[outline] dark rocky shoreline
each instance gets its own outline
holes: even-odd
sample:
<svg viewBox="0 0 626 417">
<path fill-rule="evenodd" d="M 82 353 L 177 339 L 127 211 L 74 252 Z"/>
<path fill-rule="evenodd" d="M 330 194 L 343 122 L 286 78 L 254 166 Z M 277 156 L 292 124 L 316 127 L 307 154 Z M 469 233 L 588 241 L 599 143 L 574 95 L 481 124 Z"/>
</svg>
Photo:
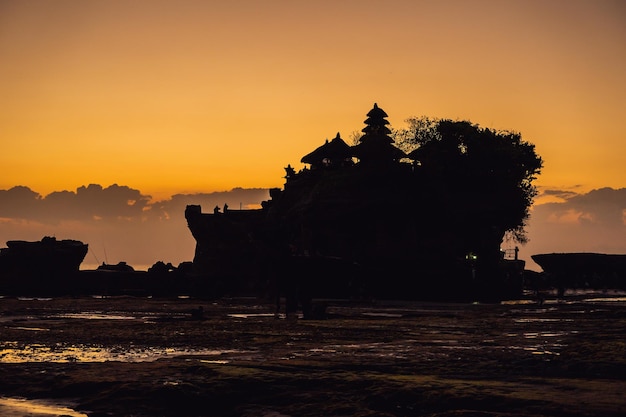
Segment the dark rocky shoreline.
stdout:
<svg viewBox="0 0 626 417">
<path fill-rule="evenodd" d="M 478 304 L 383 302 L 354 303 L 329 301 L 327 320 L 274 319 L 273 306 L 254 299 L 208 300 L 129 297 L 36 299 L 0 298 L 1 359 L 9 351 L 38 347 L 62 353 L 72 347 L 122 352 L 131 348 L 147 351 L 158 347 L 174 352 L 185 348 L 189 353 L 150 360 L 90 362 L 67 355 L 64 361 L 0 363 L 0 396 L 75 402 L 75 409 L 92 417 L 117 416 L 502 416 L 622 416 L 626 411 L 626 336 L 626 303 L 602 300 L 600 294 L 591 300 L 588 296 L 557 301 L 549 299 L 542 305 L 530 301 L 514 304 Z M 202 320 L 191 313 L 201 305 L 204 310 Z M 211 348 L 218 354 L 202 353 Z M 87 313 L 101 315 L 91 319 Z"/>
</svg>

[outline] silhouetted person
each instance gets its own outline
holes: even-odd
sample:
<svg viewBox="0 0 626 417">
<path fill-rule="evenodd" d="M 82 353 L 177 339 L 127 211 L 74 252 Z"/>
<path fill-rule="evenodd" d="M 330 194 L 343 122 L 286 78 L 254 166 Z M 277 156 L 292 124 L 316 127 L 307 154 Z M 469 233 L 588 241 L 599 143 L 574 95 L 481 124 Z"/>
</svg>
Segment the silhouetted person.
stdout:
<svg viewBox="0 0 626 417">
<path fill-rule="evenodd" d="M 214 209 L 214 214 L 218 214 L 220 213 L 220 209 L 219 206 L 216 205 Z"/>
<path fill-rule="evenodd" d="M 228 205 L 225 203 L 223 208 L 223 212 L 226 213 L 228 209 Z"/>
</svg>

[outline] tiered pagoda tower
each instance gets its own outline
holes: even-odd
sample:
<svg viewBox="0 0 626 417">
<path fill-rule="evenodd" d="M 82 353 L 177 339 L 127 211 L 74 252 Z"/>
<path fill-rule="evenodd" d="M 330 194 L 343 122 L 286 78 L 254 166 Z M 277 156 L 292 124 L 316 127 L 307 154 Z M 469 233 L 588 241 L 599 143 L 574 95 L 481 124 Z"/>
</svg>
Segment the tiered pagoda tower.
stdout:
<svg viewBox="0 0 626 417">
<path fill-rule="evenodd" d="M 406 154 L 394 145 L 394 140 L 390 137 L 391 131 L 387 126 L 389 123 L 386 119 L 389 115 L 375 103 L 373 108 L 367 114 L 367 119 L 363 122 L 367 125 L 361 131 L 365 134 L 359 139 L 359 143 L 353 147 L 353 155 L 359 159 L 360 163 L 368 165 L 378 165 L 398 162 L 401 158 L 406 158 Z"/>
</svg>

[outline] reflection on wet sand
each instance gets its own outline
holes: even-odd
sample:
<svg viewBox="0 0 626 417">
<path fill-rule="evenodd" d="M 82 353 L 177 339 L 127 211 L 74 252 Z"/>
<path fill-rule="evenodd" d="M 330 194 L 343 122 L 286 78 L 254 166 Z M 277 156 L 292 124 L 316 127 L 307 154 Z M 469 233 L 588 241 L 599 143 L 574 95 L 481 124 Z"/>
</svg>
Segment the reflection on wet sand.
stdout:
<svg viewBox="0 0 626 417">
<path fill-rule="evenodd" d="M 327 303 L 326 319 L 301 320 L 274 314 L 273 306 L 254 300 L 229 300 L 219 303 L 196 299 L 65 299 L 24 301 L 4 298 L 0 310 L 0 392 L 14 402 L 0 404 L 0 416 L 23 417 L 28 415 L 45 416 L 18 408 L 27 402 L 18 398 L 62 398 L 58 404 L 76 410 L 124 415 L 120 410 L 136 409 L 135 415 L 158 416 L 178 400 L 192 398 L 192 410 L 204 410 L 207 397 L 229 410 L 256 389 L 259 393 L 239 415 L 265 415 L 249 411 L 264 401 L 274 406 L 275 392 L 289 392 L 295 403 L 285 405 L 284 415 L 304 415 L 297 410 L 302 389 L 306 389 L 307 401 L 316 396 L 310 407 L 317 409 L 320 404 L 342 404 L 364 398 L 358 409 L 377 411 L 366 415 L 380 415 L 389 410 L 385 404 L 371 403 L 369 398 L 392 398 L 395 415 L 414 415 L 415 391 L 442 397 L 429 406 L 466 408 L 477 405 L 466 394 L 471 384 L 473 399 L 477 394 L 488 408 L 509 395 L 513 398 L 496 411 L 503 411 L 520 404 L 537 407 L 525 413 L 507 414 L 513 416 L 548 415 L 538 412 L 546 407 L 561 411 L 584 407 L 587 415 L 625 415 L 600 412 L 618 410 L 624 402 L 619 399 L 625 385 L 620 373 L 623 368 L 623 348 L 617 336 L 623 335 L 624 311 L 623 294 L 613 298 L 583 296 L 579 298 L 541 303 L 525 300 L 503 304 L 470 304 L 335 300 Z M 564 384 L 575 384 L 575 395 L 563 396 Z M 199 320 L 190 313 L 202 304 L 205 315 Z M 335 408 L 323 415 L 356 415 Z M 64 397 L 78 401 L 75 407 L 62 402 Z M 50 415 L 77 415 L 66 411 Z M 329 402 L 329 395 L 341 395 Z"/>
<path fill-rule="evenodd" d="M 136 348 L 130 347 L 93 347 L 80 345 L 76 346 L 48 346 L 37 344 L 21 346 L 14 342 L 4 342 L 4 348 L 0 349 L 0 363 L 33 363 L 37 362 L 56 363 L 83 362 L 104 362 L 108 361 L 131 362 L 144 362 L 153 361 L 169 357 L 184 356 L 217 356 L 237 352 L 233 350 L 193 349 L 146 347 Z"/>
<path fill-rule="evenodd" d="M 578 310 L 571 310 L 566 314 L 553 307 L 530 306 L 526 300 L 519 300 L 488 308 L 500 308 L 508 323 L 508 330 L 499 334 L 486 334 L 479 340 L 455 325 L 458 321 L 449 318 L 465 314 L 475 308 L 484 308 L 478 305 L 392 305 L 373 307 L 338 306 L 330 309 L 330 313 L 342 319 L 328 321 L 332 327 L 358 324 L 372 330 L 385 328 L 391 324 L 408 326 L 404 335 L 400 339 L 369 343 L 322 343 L 314 347 L 290 342 L 286 344 L 280 353 L 276 351 L 268 352 L 254 345 L 240 346 L 236 349 L 231 348 L 185 347 L 167 347 L 152 345 L 114 345 L 72 344 L 58 341 L 54 344 L 36 343 L 20 343 L 10 340 L 0 340 L 0 363 L 44 363 L 125 362 L 148 362 L 182 356 L 192 356 L 211 363 L 224 364 L 234 360 L 260 362 L 268 359 L 267 355 L 275 354 L 277 358 L 351 357 L 365 359 L 389 358 L 402 359 L 420 357 L 427 360 L 448 356 L 454 351 L 470 350 L 479 351 L 520 351 L 535 355 L 558 355 L 564 344 L 564 340 L 577 333 L 571 314 L 578 314 Z M 33 315 L 4 320 L 7 329 L 31 333 L 50 332 L 50 328 L 41 325 L 61 321 L 74 322 L 85 320 L 133 322 L 146 327 L 146 331 L 159 320 L 179 320 L 185 315 L 175 311 L 167 318 L 148 311 L 87 310 L 68 312 L 48 312 L 38 317 Z M 277 316 L 272 313 L 259 312 L 260 307 L 256 306 L 250 311 L 228 311 L 226 317 L 245 321 L 254 320 L 264 324 L 286 322 L 284 314 Z M 529 329 L 529 325 L 550 327 L 545 329 Z M 559 330 L 550 328 L 554 324 L 567 327 Z M 614 299 L 620 302 L 623 298 Z"/>
<path fill-rule="evenodd" d="M 10 398 L 0 397 L 0 415 L 4 417 L 48 417 L 52 416 L 75 417 L 88 417 L 88 415 L 83 413 L 77 412 L 68 407 L 38 400 L 29 400 L 21 398 Z"/>
</svg>

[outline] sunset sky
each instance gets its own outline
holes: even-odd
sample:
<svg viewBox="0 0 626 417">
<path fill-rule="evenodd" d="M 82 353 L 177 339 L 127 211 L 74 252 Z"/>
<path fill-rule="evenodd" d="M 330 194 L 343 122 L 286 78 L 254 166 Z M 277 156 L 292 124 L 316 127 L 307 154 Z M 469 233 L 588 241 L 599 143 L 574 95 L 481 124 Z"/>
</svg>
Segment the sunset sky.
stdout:
<svg viewBox="0 0 626 417">
<path fill-rule="evenodd" d="M 604 187 L 626 187 L 626 3 L 618 0 L 473 0 L 306 1 L 106 0 L 0 0 L 0 191 L 23 185 L 42 195 L 90 184 L 118 184 L 136 189 L 156 201 L 181 193 L 208 193 L 230 190 L 235 187 L 260 188 L 282 186 L 285 165 L 301 168 L 300 158 L 340 132 L 344 140 L 363 127 L 365 116 L 375 102 L 388 113 L 391 127 L 402 128 L 407 117 L 422 116 L 469 120 L 483 127 L 519 131 L 546 163 L 536 184 L 543 190 L 568 190 L 579 194 Z"/>
<path fill-rule="evenodd" d="M 403 127 L 405 118 L 422 115 L 469 120 L 482 126 L 520 131 L 547 163 L 538 184 L 553 187 L 617 187 L 626 185 L 626 143 L 623 123 L 626 106 L 626 4 L 620 1 L 415 1 L 226 1 L 14 1 L 0 0 L 0 136 L 2 141 L 0 189 L 23 184 L 43 194 L 91 183 L 129 185 L 157 198 L 180 192 L 220 191 L 233 188 L 282 186 L 283 167 L 290 163 L 298 167 L 302 156 L 339 132 L 346 138 L 362 128 L 366 113 L 376 101 L 388 114 L 392 127 Z"/>
</svg>

